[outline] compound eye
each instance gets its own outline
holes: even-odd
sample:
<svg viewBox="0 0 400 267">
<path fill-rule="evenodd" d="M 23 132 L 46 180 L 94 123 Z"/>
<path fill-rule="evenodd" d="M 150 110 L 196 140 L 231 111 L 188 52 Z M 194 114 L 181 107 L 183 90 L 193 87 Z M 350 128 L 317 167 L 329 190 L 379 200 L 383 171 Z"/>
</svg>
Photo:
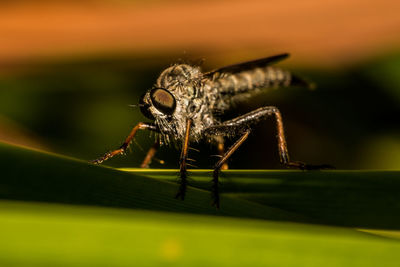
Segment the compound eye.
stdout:
<svg viewBox="0 0 400 267">
<path fill-rule="evenodd" d="M 143 115 L 152 120 L 154 120 L 155 119 L 151 112 L 150 113 L 149 107 L 150 109 L 150 104 L 148 104 L 144 101 L 145 95 L 144 93 L 140 98 L 139 105 L 141 111 Z"/>
<path fill-rule="evenodd" d="M 165 89 L 158 88 L 156 89 L 151 90 L 150 94 L 151 100 L 155 108 L 166 115 L 171 115 L 174 113 L 176 106 L 176 101 L 173 95 Z"/>
</svg>

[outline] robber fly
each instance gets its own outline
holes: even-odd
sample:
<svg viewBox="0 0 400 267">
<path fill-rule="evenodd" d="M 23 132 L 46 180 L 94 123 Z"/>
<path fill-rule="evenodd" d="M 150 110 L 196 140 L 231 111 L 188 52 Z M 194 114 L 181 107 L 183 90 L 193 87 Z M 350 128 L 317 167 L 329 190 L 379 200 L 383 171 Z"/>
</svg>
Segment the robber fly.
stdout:
<svg viewBox="0 0 400 267">
<path fill-rule="evenodd" d="M 275 120 L 277 128 L 277 138 L 280 161 L 285 167 L 303 169 L 317 169 L 329 167 L 328 165 L 314 166 L 290 160 L 286 143 L 281 113 L 275 106 L 265 106 L 230 120 L 221 121 L 218 116 L 238 102 L 243 101 L 269 88 L 296 86 L 302 86 L 311 87 L 311 84 L 287 71 L 270 65 L 289 57 L 288 53 L 223 67 L 212 71 L 203 73 L 199 67 L 186 64 L 175 64 L 164 70 L 159 77 L 154 87 L 146 92 L 141 98 L 139 104 L 141 111 L 145 116 L 153 121 L 152 123 L 140 122 L 133 128 L 121 147 L 93 161 L 93 163 L 99 164 L 115 155 L 124 154 L 138 130 L 150 130 L 160 134 L 141 166 L 144 167 L 148 166 L 160 143 L 174 142 L 181 145 L 179 188 L 176 198 L 184 199 L 187 185 L 188 148 L 190 143 L 195 143 L 204 140 L 218 146 L 222 156 L 214 166 L 212 191 L 213 204 L 219 208 L 219 194 L 218 181 L 220 171 L 228 159 L 248 137 L 254 125 L 267 118 L 272 116 Z M 226 152 L 222 152 L 224 139 L 228 137 L 239 137 L 236 141 Z"/>
</svg>

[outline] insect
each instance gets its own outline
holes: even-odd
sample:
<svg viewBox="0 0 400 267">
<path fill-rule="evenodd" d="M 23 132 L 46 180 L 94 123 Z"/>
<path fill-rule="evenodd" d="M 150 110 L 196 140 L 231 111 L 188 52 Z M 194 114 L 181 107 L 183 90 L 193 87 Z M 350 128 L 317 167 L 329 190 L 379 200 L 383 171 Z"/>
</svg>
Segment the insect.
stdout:
<svg viewBox="0 0 400 267">
<path fill-rule="evenodd" d="M 175 142 L 181 146 L 179 178 L 179 189 L 175 197 L 184 200 L 187 186 L 188 147 L 190 143 L 194 143 L 204 140 L 218 146 L 222 156 L 216 163 L 214 167 L 211 192 L 214 206 L 219 207 L 219 173 L 224 167 L 228 159 L 249 136 L 254 125 L 269 117 L 273 117 L 276 123 L 277 131 L 277 139 L 280 161 L 285 167 L 303 169 L 314 169 L 329 168 L 329 165 L 316 166 L 290 160 L 286 143 L 281 113 L 275 106 L 265 106 L 227 121 L 221 121 L 218 115 L 229 109 L 236 103 L 247 99 L 269 88 L 288 87 L 293 85 L 311 87 L 311 84 L 287 71 L 270 65 L 287 58 L 290 54 L 282 54 L 224 67 L 208 72 L 203 73 L 199 67 L 186 64 L 176 64 L 169 67 L 162 72 L 153 88 L 147 91 L 141 98 L 139 104 L 141 111 L 153 123 L 139 122 L 133 129 L 120 147 L 91 162 L 98 164 L 125 152 L 136 134 L 140 130 L 149 130 L 159 133 L 157 140 L 144 159 L 142 167 L 148 166 L 157 149 L 161 143 Z M 224 138 L 238 138 L 232 146 L 223 152 Z"/>
</svg>

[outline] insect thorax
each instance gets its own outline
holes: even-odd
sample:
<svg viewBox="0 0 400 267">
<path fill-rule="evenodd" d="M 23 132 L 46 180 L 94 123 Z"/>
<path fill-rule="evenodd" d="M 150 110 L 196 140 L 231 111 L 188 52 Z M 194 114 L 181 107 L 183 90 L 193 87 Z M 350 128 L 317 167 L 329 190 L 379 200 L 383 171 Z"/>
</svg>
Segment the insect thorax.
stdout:
<svg viewBox="0 0 400 267">
<path fill-rule="evenodd" d="M 185 64 L 179 64 L 170 67 L 163 71 L 159 77 L 155 86 L 159 88 L 163 88 L 167 90 L 175 97 L 176 103 L 176 108 L 174 114 L 168 117 L 160 115 L 155 117 L 155 121 L 162 133 L 171 139 L 180 140 L 184 137 L 186 128 L 186 121 L 188 118 L 192 120 L 192 127 L 190 133 L 190 139 L 193 141 L 199 141 L 202 137 L 203 130 L 215 123 L 210 104 L 209 93 L 204 89 L 203 75 L 199 67 L 192 66 Z"/>
</svg>

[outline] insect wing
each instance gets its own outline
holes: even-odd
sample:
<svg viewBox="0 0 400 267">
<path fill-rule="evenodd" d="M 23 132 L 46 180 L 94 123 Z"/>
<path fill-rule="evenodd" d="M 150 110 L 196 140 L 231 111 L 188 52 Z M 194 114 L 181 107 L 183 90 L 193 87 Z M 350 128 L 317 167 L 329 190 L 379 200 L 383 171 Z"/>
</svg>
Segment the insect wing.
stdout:
<svg viewBox="0 0 400 267">
<path fill-rule="evenodd" d="M 289 53 L 283 53 L 285 54 L 281 54 L 269 57 L 259 59 L 231 65 L 227 66 L 205 73 L 206 76 L 212 76 L 216 73 L 235 73 L 252 69 L 259 67 L 263 67 L 276 63 L 289 57 Z"/>
</svg>

